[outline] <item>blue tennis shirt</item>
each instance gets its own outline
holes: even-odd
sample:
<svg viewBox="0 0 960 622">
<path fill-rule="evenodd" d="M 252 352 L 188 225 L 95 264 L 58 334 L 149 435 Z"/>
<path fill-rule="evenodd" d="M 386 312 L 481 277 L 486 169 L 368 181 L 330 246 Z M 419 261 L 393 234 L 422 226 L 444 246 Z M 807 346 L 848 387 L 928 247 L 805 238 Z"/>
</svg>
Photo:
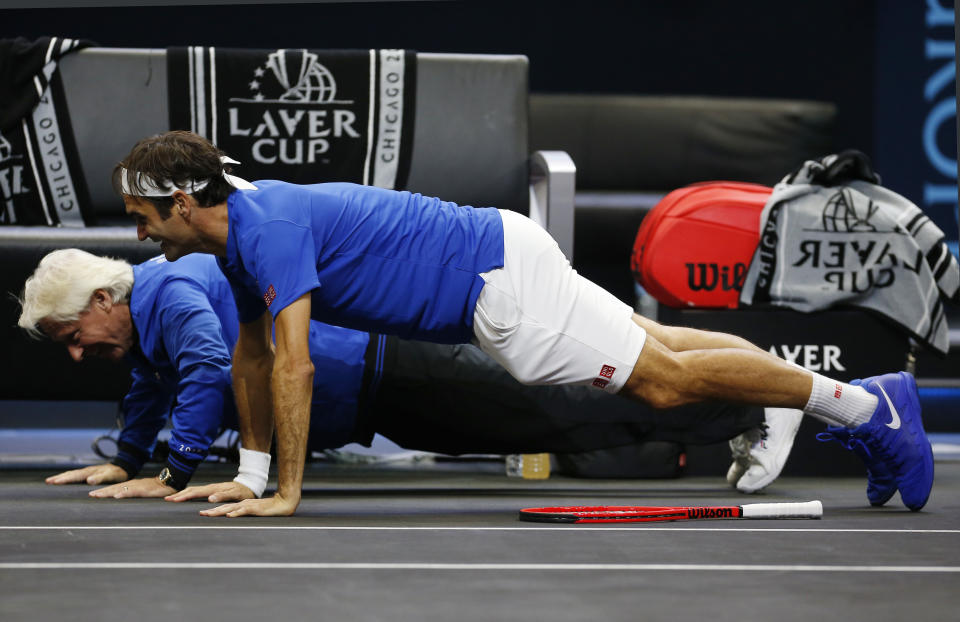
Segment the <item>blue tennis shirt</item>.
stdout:
<svg viewBox="0 0 960 622">
<path fill-rule="evenodd" d="M 235 422 L 236 415 L 232 399 L 230 369 L 232 344 L 237 340 L 236 310 L 230 308 L 230 289 L 215 265 L 197 254 L 172 264 L 158 257 L 133 267 L 135 281 L 130 300 L 130 312 L 139 345 L 128 354 L 133 367 L 131 389 L 123 400 L 124 426 L 120 435 L 116 462 L 129 471 L 137 472 L 147 458 L 170 412 L 172 420 L 168 466 L 178 482 L 187 482 L 219 433 L 224 415 Z"/>
<path fill-rule="evenodd" d="M 397 335 L 404 338 L 445 343 L 464 343 L 473 337 L 473 310 L 484 283 L 479 274 L 503 266 L 503 226 L 498 210 L 491 208 L 470 208 L 416 194 L 345 183 L 299 185 L 269 180 L 254 182 L 259 190 L 236 190 L 228 199 L 229 227 L 226 254 L 219 262 L 234 289 L 240 322 L 251 322 L 268 310 L 274 316 L 305 293 L 311 292 L 312 317 L 326 323 L 367 331 Z"/>
<path fill-rule="evenodd" d="M 118 441 L 118 454 L 114 462 L 133 474 L 141 469 L 170 413 L 172 426 L 167 464 L 177 481 L 185 484 L 222 430 L 237 427 L 231 384 L 231 355 L 237 338 L 238 320 L 231 288 L 213 256 L 194 253 L 171 263 L 160 256 L 133 267 L 135 281 L 130 300 L 131 317 L 136 331 L 137 346 L 127 356 L 133 367 L 131 388 L 123 401 L 124 425 Z M 310 355 L 315 368 L 311 425 L 311 446 L 315 448 L 339 447 L 349 441 L 356 422 L 365 364 L 364 357 L 370 338 L 367 333 L 310 322 Z"/>
</svg>

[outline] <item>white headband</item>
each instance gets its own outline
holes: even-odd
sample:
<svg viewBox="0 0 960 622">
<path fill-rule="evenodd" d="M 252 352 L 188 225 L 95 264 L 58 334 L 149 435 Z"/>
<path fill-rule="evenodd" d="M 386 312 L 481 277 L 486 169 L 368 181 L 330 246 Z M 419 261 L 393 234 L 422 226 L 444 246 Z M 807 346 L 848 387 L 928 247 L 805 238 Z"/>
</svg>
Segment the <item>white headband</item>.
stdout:
<svg viewBox="0 0 960 622">
<path fill-rule="evenodd" d="M 180 189 L 188 194 L 193 194 L 208 186 L 209 180 L 190 180 L 183 186 L 178 186 L 171 180 L 165 180 L 164 186 L 170 186 L 170 189 L 164 189 L 155 180 L 143 173 L 136 172 L 136 181 L 135 186 L 144 188 L 143 194 L 131 188 L 128 182 L 128 169 L 121 167 L 120 172 L 120 193 L 135 196 L 148 196 L 152 197 L 165 196 L 171 196 Z M 223 178 L 232 186 L 238 189 L 249 190 L 258 190 L 255 185 L 239 177 L 228 174 L 224 171 L 221 171 Z M 221 164 L 239 164 L 241 163 L 226 156 L 220 156 Z"/>
</svg>

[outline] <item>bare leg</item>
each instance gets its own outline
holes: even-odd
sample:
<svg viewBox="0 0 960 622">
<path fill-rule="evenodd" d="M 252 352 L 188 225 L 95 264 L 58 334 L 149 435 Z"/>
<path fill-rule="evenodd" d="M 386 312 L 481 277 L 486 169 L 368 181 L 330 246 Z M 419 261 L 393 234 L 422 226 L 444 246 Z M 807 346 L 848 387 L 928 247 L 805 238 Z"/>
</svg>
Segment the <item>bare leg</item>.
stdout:
<svg viewBox="0 0 960 622">
<path fill-rule="evenodd" d="M 743 492 L 757 492 L 769 485 L 778 477 L 788 458 L 803 412 L 797 409 L 766 407 L 765 412 L 765 429 L 756 429 L 743 433 L 730 441 L 734 459 L 727 473 L 727 482 Z M 775 359 L 774 355 L 767 353 L 748 341 L 733 335 L 681 327 L 664 326 L 641 316 L 635 316 L 633 320 L 662 344 L 674 352 L 723 348 L 734 349 L 763 354 Z"/>
<path fill-rule="evenodd" d="M 869 379 L 872 390 L 835 381 L 791 365 L 731 335 L 667 327 L 635 315 L 633 321 L 647 329 L 647 340 L 622 393 L 660 408 L 707 399 L 762 405 L 768 418 L 775 408 L 799 409 L 835 427 L 827 429 L 838 440 L 845 443 L 854 429 L 864 451 L 861 455 L 868 467 L 868 497 L 872 504 L 883 505 L 898 488 L 905 504 L 914 511 L 923 507 L 929 496 L 933 482 L 933 461 L 929 443 L 922 428 L 919 403 L 913 378 L 904 372 Z M 768 436 L 765 454 L 752 445 L 745 463 L 734 462 L 727 474 L 728 481 L 743 492 L 757 492 L 778 476 L 792 440 L 782 435 L 784 431 L 792 437 L 798 426 L 797 418 L 790 414 L 789 419 L 778 421 L 777 433 L 784 437 L 773 443 Z M 895 410 L 888 392 L 900 403 L 900 412 L 915 413 L 915 418 L 905 419 L 899 414 L 898 421 L 909 420 L 914 429 L 893 441 L 891 435 L 908 426 L 889 427 Z M 882 392 L 885 404 L 878 398 Z"/>
<path fill-rule="evenodd" d="M 641 315 L 633 314 L 633 321 L 645 329 L 647 333 L 652 335 L 665 346 L 676 353 L 689 350 L 724 348 L 736 348 L 762 352 L 771 356 L 775 356 L 767 353 L 752 343 L 740 337 L 730 334 L 684 327 L 663 325 Z"/>
<path fill-rule="evenodd" d="M 674 406 L 709 399 L 768 406 L 803 409 L 810 397 L 813 381 L 810 373 L 795 367 L 740 338 L 727 334 L 664 326 L 635 315 L 633 319 L 647 330 L 647 340 L 630 377 L 622 391 L 625 395 L 645 401 L 658 408 Z M 663 338 L 673 347 L 668 347 L 659 337 Z"/>
</svg>

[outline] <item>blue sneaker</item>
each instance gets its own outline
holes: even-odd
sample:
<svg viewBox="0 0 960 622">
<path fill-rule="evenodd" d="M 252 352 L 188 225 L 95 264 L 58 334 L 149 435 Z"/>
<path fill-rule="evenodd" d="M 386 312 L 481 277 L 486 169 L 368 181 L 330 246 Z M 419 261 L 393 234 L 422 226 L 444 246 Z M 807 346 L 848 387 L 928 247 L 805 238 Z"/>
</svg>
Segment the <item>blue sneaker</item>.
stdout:
<svg viewBox="0 0 960 622">
<path fill-rule="evenodd" d="M 907 371 L 864 379 L 860 385 L 878 397 L 878 405 L 870 421 L 850 430 L 851 442 L 861 444 L 870 457 L 869 466 L 874 463 L 881 463 L 895 480 L 904 504 L 913 511 L 918 511 L 925 505 L 931 492 L 934 476 L 934 465 L 931 445 L 923 429 L 918 392 L 913 376 Z"/>
<path fill-rule="evenodd" d="M 816 438 L 821 441 L 838 441 L 842 446 L 858 455 L 867 467 L 867 476 L 868 482 L 866 491 L 869 502 L 875 506 L 882 506 L 893 497 L 897 490 L 897 484 L 894 477 L 883 463 L 873 457 L 863 442 L 858 438 L 852 435 L 850 428 L 834 426 L 827 426 L 826 432 L 817 433 Z"/>
</svg>

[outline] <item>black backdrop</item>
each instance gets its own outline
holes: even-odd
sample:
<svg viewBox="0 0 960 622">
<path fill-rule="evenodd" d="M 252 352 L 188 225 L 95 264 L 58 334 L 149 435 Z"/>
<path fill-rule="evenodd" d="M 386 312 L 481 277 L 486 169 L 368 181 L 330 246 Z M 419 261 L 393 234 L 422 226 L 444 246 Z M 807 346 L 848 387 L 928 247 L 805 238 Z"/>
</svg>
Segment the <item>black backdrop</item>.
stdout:
<svg viewBox="0 0 960 622">
<path fill-rule="evenodd" d="M 273 48 L 290 47 L 362 48 L 398 47 L 430 52 L 520 53 L 531 58 L 530 83 L 534 92 L 684 94 L 815 99 L 839 105 L 838 146 L 872 151 L 872 113 L 876 4 L 870 0 L 805 0 L 799 3 L 764 0 L 712 1 L 705 0 L 552 2 L 491 0 L 482 2 L 440 1 L 414 2 L 330 2 L 289 4 L 0 9 L 0 37 L 53 35 L 91 39 L 104 46 L 163 47 L 174 45 L 206 45 Z"/>
</svg>

